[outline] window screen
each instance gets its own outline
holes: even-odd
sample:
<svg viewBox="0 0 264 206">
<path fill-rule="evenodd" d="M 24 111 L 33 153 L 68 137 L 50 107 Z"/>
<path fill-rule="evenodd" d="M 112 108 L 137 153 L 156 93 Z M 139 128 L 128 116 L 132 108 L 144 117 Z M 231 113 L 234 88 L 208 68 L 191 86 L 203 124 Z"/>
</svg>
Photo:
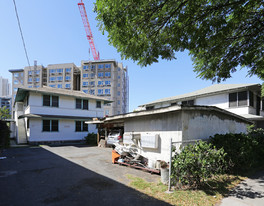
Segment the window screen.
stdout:
<svg viewBox="0 0 264 206">
<path fill-rule="evenodd" d="M 50 131 L 50 120 L 43 120 L 43 131 Z"/>
<path fill-rule="evenodd" d="M 52 130 L 50 131 L 58 131 L 58 120 L 51 120 L 52 126 Z"/>
<path fill-rule="evenodd" d="M 96 101 L 96 108 L 101 108 L 101 101 Z"/>
<path fill-rule="evenodd" d="M 80 99 L 76 99 L 76 109 L 81 109 L 82 107 L 82 100 Z"/>
<path fill-rule="evenodd" d="M 81 121 L 76 121 L 76 126 L 75 124 L 76 128 L 75 126 L 75 131 L 81 131 Z"/>
<path fill-rule="evenodd" d="M 83 100 L 83 108 L 84 110 L 88 110 L 88 100 Z"/>
<path fill-rule="evenodd" d="M 52 107 L 58 107 L 59 105 L 59 97 L 57 96 L 52 96 Z"/>
<path fill-rule="evenodd" d="M 236 107 L 237 105 L 237 93 L 230 93 L 229 96 L 229 107 Z"/>
<path fill-rule="evenodd" d="M 252 91 L 249 91 L 249 105 L 253 107 L 254 107 L 254 95 Z"/>
<path fill-rule="evenodd" d="M 50 106 L 50 95 L 43 95 L 43 106 Z"/>
<path fill-rule="evenodd" d="M 238 106 L 247 106 L 247 91 L 242 91 L 244 92 L 238 92 Z"/>
</svg>

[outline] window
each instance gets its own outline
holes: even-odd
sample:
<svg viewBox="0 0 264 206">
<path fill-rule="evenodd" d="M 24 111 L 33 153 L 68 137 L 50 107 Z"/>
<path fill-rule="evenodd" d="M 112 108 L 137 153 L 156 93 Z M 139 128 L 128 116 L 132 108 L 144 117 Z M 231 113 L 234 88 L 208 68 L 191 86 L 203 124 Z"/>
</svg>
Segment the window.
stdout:
<svg viewBox="0 0 264 206">
<path fill-rule="evenodd" d="M 40 70 L 36 70 L 35 73 L 37 75 L 41 74 L 40 73 Z"/>
<path fill-rule="evenodd" d="M 154 108 L 154 106 L 146 106 L 146 110 L 153 110 Z"/>
<path fill-rule="evenodd" d="M 104 68 L 104 64 L 98 64 L 98 69 L 103 69 Z"/>
<path fill-rule="evenodd" d="M 91 81 L 90 84 L 91 86 L 95 86 L 95 81 Z"/>
<path fill-rule="evenodd" d="M 88 100 L 78 99 L 76 99 L 76 109 L 80 109 L 87 110 L 89 109 L 89 104 Z"/>
<path fill-rule="evenodd" d="M 32 83 L 33 79 L 32 78 L 28 78 L 28 83 Z M 14 81 L 14 83 L 15 83 L 15 82 Z"/>
<path fill-rule="evenodd" d="M 118 100 L 118 105 L 120 105 L 120 100 Z"/>
<path fill-rule="evenodd" d="M 194 104 L 194 100 L 188 100 L 186 101 L 182 101 L 182 105 L 186 105 L 193 106 Z"/>
<path fill-rule="evenodd" d="M 63 81 L 63 77 L 61 76 L 57 76 L 57 81 Z"/>
<path fill-rule="evenodd" d="M 19 77 L 19 73 L 14 73 L 14 77 Z"/>
<path fill-rule="evenodd" d="M 111 68 L 111 64 L 105 64 L 105 68 Z"/>
<path fill-rule="evenodd" d="M 95 94 L 95 90 L 91 89 L 90 92 L 91 95 L 94 95 Z"/>
<path fill-rule="evenodd" d="M 120 91 L 119 92 L 118 90 L 117 95 L 120 96 Z"/>
<path fill-rule="evenodd" d="M 23 84 L 23 80 L 20 80 L 21 84 Z"/>
<path fill-rule="evenodd" d="M 58 107 L 59 105 L 59 97 L 57 96 L 47 95 L 43 95 L 43 106 L 45 106 Z"/>
<path fill-rule="evenodd" d="M 84 93 L 88 94 L 88 90 L 83 90 Z"/>
<path fill-rule="evenodd" d="M 111 83 L 108 79 L 106 82 L 105 80 L 105 85 L 110 86 L 111 84 Z"/>
<path fill-rule="evenodd" d="M 105 115 L 109 116 L 107 115 L 109 115 L 109 110 L 105 110 Z"/>
<path fill-rule="evenodd" d="M 14 84 L 18 84 L 18 80 L 14 80 Z"/>
<path fill-rule="evenodd" d="M 68 89 L 71 88 L 70 84 L 66 84 L 65 87 L 66 88 Z"/>
<path fill-rule="evenodd" d="M 65 79 L 66 81 L 70 81 L 71 80 L 71 76 L 66 76 Z"/>
<path fill-rule="evenodd" d="M 236 107 L 237 105 L 237 93 L 230 93 L 229 96 L 229 107 Z"/>
<path fill-rule="evenodd" d="M 118 76 L 118 79 L 120 79 L 120 76 Z"/>
<path fill-rule="evenodd" d="M 98 86 L 103 86 L 104 85 L 104 81 L 98 81 Z"/>
<path fill-rule="evenodd" d="M 120 83 L 118 83 L 118 87 L 120 87 Z"/>
<path fill-rule="evenodd" d="M 70 73 L 71 72 L 71 68 L 66 68 L 65 71 L 66 73 Z"/>
<path fill-rule="evenodd" d="M 58 84 L 57 87 L 58 88 L 62 88 L 62 84 Z"/>
<path fill-rule="evenodd" d="M 50 131 L 55 132 L 53 131 L 58 131 L 58 126 L 59 120 L 43 120 L 43 129 L 41 130 L 45 131 L 49 131 L 50 133 Z"/>
<path fill-rule="evenodd" d="M 83 70 L 88 70 L 89 69 L 89 65 L 84 65 L 83 68 Z"/>
<path fill-rule="evenodd" d="M 105 77 L 111 77 L 111 72 L 105 72 Z"/>
<path fill-rule="evenodd" d="M 32 85 L 29 85 L 28 88 L 32 88 Z"/>
<path fill-rule="evenodd" d="M 118 71 L 122 71 L 121 70 L 118 66 Z"/>
<path fill-rule="evenodd" d="M 96 101 L 96 108 L 101 108 L 101 101 Z"/>
<path fill-rule="evenodd" d="M 105 94 L 110 94 L 110 89 L 105 89 Z"/>
<path fill-rule="evenodd" d="M 252 91 L 249 91 L 249 105 L 253 107 L 254 107 L 254 95 Z M 263 109 L 264 109 L 264 108 L 263 107 Z"/>
<path fill-rule="evenodd" d="M 98 75 L 98 77 L 103 77 L 103 72 L 99 72 Z"/>
<path fill-rule="evenodd" d="M 247 106 L 247 91 L 242 91 L 244 92 L 238 92 L 238 106 Z"/>
<path fill-rule="evenodd" d="M 98 89 L 98 95 L 102 95 L 103 93 L 103 89 Z"/>
<path fill-rule="evenodd" d="M 31 76 L 32 75 L 32 71 L 28 71 L 28 76 Z"/>
<path fill-rule="evenodd" d="M 35 82 L 40 82 L 40 78 L 35 78 Z"/>
<path fill-rule="evenodd" d="M 17 92 L 18 88 L 14 88 L 14 92 Z"/>
<path fill-rule="evenodd" d="M 57 69 L 57 73 L 63 73 L 63 69 L 62 68 L 58 68 L 60 69 Z"/>
<path fill-rule="evenodd" d="M 57 86 L 53 84 L 54 85 L 49 85 L 49 87 L 55 88 Z"/>
<path fill-rule="evenodd" d="M 88 78 L 88 73 L 84 73 L 83 76 L 83 78 Z"/>
<path fill-rule="evenodd" d="M 49 72 L 51 74 L 55 74 L 56 72 L 56 70 L 54 69 L 50 69 Z"/>
<path fill-rule="evenodd" d="M 76 121 L 75 124 L 76 122 L 75 127 L 75 131 L 78 132 L 85 132 L 83 131 L 87 132 L 88 130 L 88 124 L 87 124 L 83 121 Z"/>
<path fill-rule="evenodd" d="M 94 75 L 96 74 L 92 73 L 90 74 L 91 78 L 94 78 L 96 76 Z"/>
<path fill-rule="evenodd" d="M 88 86 L 88 82 L 83 82 L 83 87 L 87 87 Z"/>
<path fill-rule="evenodd" d="M 56 77 L 49 77 L 49 81 L 52 82 L 54 82 L 56 79 Z"/>
</svg>

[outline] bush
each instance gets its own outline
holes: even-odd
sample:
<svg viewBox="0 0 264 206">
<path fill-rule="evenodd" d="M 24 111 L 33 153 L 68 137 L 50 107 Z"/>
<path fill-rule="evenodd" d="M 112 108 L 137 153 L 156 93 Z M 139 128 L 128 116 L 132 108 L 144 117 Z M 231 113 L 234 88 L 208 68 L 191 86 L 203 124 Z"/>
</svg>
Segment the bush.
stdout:
<svg viewBox="0 0 264 206">
<path fill-rule="evenodd" d="M 88 134 L 85 138 L 86 143 L 89 145 L 97 145 L 97 134 L 93 133 L 88 133 Z"/>
<path fill-rule="evenodd" d="M 202 186 L 207 179 L 215 175 L 221 174 L 225 171 L 226 167 L 226 163 L 224 159 L 225 155 L 224 150 L 222 149 L 217 150 L 213 145 L 202 141 L 198 141 L 194 145 L 188 144 L 180 153 L 175 155 L 172 161 L 172 176 L 173 180 L 177 182 L 180 185 L 188 185 L 192 187 L 198 187 Z"/>
<path fill-rule="evenodd" d="M 210 137 L 210 141 L 217 149 L 223 148 L 226 153 L 225 159 L 229 164 L 229 173 L 242 174 L 246 172 L 252 168 L 257 166 L 263 163 L 264 147 L 264 130 L 260 129 L 252 130 L 251 129 L 247 135 L 242 133 L 238 134 L 233 134 L 231 133 L 223 135 L 216 134 L 214 137 Z"/>
<path fill-rule="evenodd" d="M 10 131 L 6 123 L 6 122 L 0 120 L 0 149 L 3 148 L 8 148 L 10 145 Z"/>
</svg>

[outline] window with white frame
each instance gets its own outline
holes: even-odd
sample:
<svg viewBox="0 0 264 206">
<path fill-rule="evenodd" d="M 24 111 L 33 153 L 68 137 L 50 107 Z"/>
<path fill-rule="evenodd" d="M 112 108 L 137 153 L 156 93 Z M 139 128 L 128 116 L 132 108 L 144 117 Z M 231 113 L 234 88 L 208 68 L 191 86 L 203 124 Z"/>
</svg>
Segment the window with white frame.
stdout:
<svg viewBox="0 0 264 206">
<path fill-rule="evenodd" d="M 43 95 L 43 106 L 58 107 L 59 107 L 59 96 L 47 95 Z"/>
<path fill-rule="evenodd" d="M 72 80 L 71 79 L 71 76 L 65 76 L 65 80 L 68 81 Z"/>
<path fill-rule="evenodd" d="M 96 108 L 101 108 L 101 101 L 96 101 Z"/>
<path fill-rule="evenodd" d="M 14 73 L 14 77 L 17 77 L 15 78 L 19 77 L 19 73 Z"/>
<path fill-rule="evenodd" d="M 71 85 L 69 84 L 65 84 L 65 88 L 69 89 L 70 87 L 71 89 Z"/>
<path fill-rule="evenodd" d="M 90 82 L 87 81 L 83 82 L 83 87 L 88 87 L 89 83 Z"/>
<path fill-rule="evenodd" d="M 91 95 L 94 95 L 95 94 L 95 90 L 93 89 L 91 89 L 90 92 Z"/>
<path fill-rule="evenodd" d="M 105 72 L 105 77 L 111 77 L 111 72 Z"/>
<path fill-rule="evenodd" d="M 105 94 L 110 94 L 110 89 L 105 89 Z"/>
<path fill-rule="evenodd" d="M 42 120 L 42 126 L 43 124 L 42 131 L 45 132 L 55 132 L 59 131 L 59 120 Z"/>
<path fill-rule="evenodd" d="M 33 79 L 32 78 L 28 78 L 28 83 L 32 83 L 33 81 Z"/>
<path fill-rule="evenodd" d="M 98 69 L 103 69 L 104 68 L 104 64 L 98 64 Z"/>
<path fill-rule="evenodd" d="M 28 71 L 28 76 L 31 76 L 32 75 L 32 71 Z"/>
<path fill-rule="evenodd" d="M 102 95 L 103 93 L 103 89 L 98 89 L 98 95 Z"/>
<path fill-rule="evenodd" d="M 88 73 L 84 73 L 83 76 L 83 78 L 88 78 Z"/>
<path fill-rule="evenodd" d="M 18 84 L 19 83 L 18 80 L 14 80 L 14 84 Z"/>
<path fill-rule="evenodd" d="M 51 84 L 51 85 L 48 86 L 54 88 L 57 86 L 55 84 Z"/>
<path fill-rule="evenodd" d="M 49 72 L 51 74 L 55 74 L 56 73 L 56 69 L 50 69 Z"/>
<path fill-rule="evenodd" d="M 98 77 L 103 77 L 104 75 L 104 73 L 103 72 L 99 72 L 98 75 Z"/>
<path fill-rule="evenodd" d="M 120 87 L 120 83 L 119 82 L 117 86 Z"/>
<path fill-rule="evenodd" d="M 91 86 L 95 86 L 95 81 L 91 81 L 90 84 Z"/>
<path fill-rule="evenodd" d="M 40 70 L 36 70 L 35 73 L 37 75 L 41 74 L 40 73 Z"/>
<path fill-rule="evenodd" d="M 120 100 L 119 99 L 117 103 L 118 103 L 119 106 L 120 104 Z"/>
<path fill-rule="evenodd" d="M 98 86 L 103 86 L 104 85 L 104 81 L 98 81 Z"/>
<path fill-rule="evenodd" d="M 88 124 L 85 123 L 85 121 L 75 121 L 75 131 L 78 132 L 87 132 L 88 130 Z"/>
<path fill-rule="evenodd" d="M 58 84 L 57 87 L 58 88 L 62 88 L 62 84 Z"/>
<path fill-rule="evenodd" d="M 63 81 L 63 77 L 61 76 L 57 76 L 57 81 Z"/>
<path fill-rule="evenodd" d="M 63 73 L 63 69 L 62 68 L 58 68 L 60 69 L 57 69 L 57 73 Z"/>
<path fill-rule="evenodd" d="M 90 74 L 91 78 L 94 78 L 96 76 L 94 75 L 96 74 L 92 73 Z"/>
<path fill-rule="evenodd" d="M 105 64 L 105 68 L 111 68 L 111 64 Z"/>
<path fill-rule="evenodd" d="M 71 73 L 71 68 L 65 68 L 65 72 L 67 73 Z"/>
<path fill-rule="evenodd" d="M 76 99 L 76 109 L 80 109 L 87 110 L 89 109 L 89 104 L 88 100 L 82 99 Z"/>
<path fill-rule="evenodd" d="M 118 90 L 117 95 L 120 96 L 120 91 L 119 92 Z"/>
<path fill-rule="evenodd" d="M 105 81 L 105 85 L 110 86 L 111 85 L 111 81 L 110 80 L 106 80 L 108 81 Z"/>
<path fill-rule="evenodd" d="M 40 78 L 35 78 L 35 82 L 40 82 Z"/>
<path fill-rule="evenodd" d="M 85 93 L 88 94 L 88 90 L 81 90 Z"/>
<path fill-rule="evenodd" d="M 83 70 L 88 70 L 89 69 L 89 65 L 84 65 L 83 68 Z"/>
<path fill-rule="evenodd" d="M 52 82 L 56 81 L 56 77 L 49 77 L 49 81 Z"/>
</svg>

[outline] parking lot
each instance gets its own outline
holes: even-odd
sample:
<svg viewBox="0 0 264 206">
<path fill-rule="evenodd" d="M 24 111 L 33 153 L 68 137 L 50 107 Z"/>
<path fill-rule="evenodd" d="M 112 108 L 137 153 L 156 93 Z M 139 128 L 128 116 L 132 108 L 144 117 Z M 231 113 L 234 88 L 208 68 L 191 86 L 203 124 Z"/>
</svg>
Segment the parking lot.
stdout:
<svg viewBox="0 0 264 206">
<path fill-rule="evenodd" d="M 59 146 L 55 147 L 45 146 L 41 147 L 11 148 L 4 151 L 0 156 L 4 156 L 8 158 L 0 160 L 0 205 L 96 205 L 168 205 L 168 204 L 143 194 L 127 186 L 129 182 L 127 175 L 128 174 L 143 178 L 148 181 L 158 181 L 160 177 L 157 175 L 126 167 L 111 164 L 111 148 L 104 148 L 80 146 Z"/>
</svg>

